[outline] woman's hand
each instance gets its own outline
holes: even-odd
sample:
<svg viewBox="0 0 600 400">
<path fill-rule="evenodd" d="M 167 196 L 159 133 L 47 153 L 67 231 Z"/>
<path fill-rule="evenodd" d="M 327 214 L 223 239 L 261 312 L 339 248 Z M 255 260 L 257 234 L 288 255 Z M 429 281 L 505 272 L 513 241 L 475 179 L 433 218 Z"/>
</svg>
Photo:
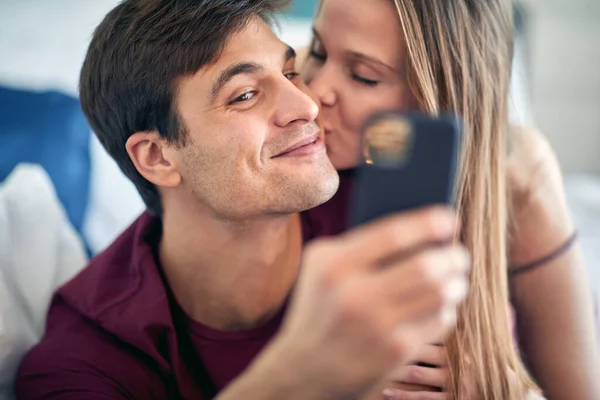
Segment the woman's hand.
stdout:
<svg viewBox="0 0 600 400">
<path fill-rule="evenodd" d="M 385 381 L 383 393 L 383 397 L 390 400 L 401 399 L 444 400 L 449 400 L 448 393 L 445 392 L 446 386 L 450 379 L 447 359 L 444 347 L 436 345 L 429 345 L 423 347 L 417 356 L 415 362 L 410 365 L 403 366 L 392 372 Z"/>
<path fill-rule="evenodd" d="M 453 400 L 447 390 L 447 386 L 450 381 L 450 374 L 444 346 L 429 345 L 423 347 L 417 355 L 414 364 L 403 366 L 392 372 L 384 381 L 377 392 L 368 397 L 368 400 L 393 400 Z M 481 398 L 476 394 L 476 389 L 467 377 L 462 383 L 460 400 L 473 400 Z M 542 395 L 530 390 L 523 393 L 523 400 L 546 400 Z M 510 369 L 509 374 L 513 379 L 515 385 L 519 384 L 514 373 Z M 471 364 L 467 359 L 466 365 L 468 370 Z"/>
</svg>

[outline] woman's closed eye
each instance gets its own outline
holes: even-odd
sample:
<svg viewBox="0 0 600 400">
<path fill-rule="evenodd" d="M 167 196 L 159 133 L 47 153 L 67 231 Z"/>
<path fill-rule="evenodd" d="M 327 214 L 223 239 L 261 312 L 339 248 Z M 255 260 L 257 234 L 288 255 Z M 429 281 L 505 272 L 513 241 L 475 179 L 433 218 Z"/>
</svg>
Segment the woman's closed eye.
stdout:
<svg viewBox="0 0 600 400">
<path fill-rule="evenodd" d="M 365 78 L 355 73 L 352 73 L 352 78 L 356 81 L 360 83 L 370 87 L 375 87 L 381 82 L 379 81 Z"/>
<path fill-rule="evenodd" d="M 309 54 L 311 58 L 313 58 L 318 61 L 320 61 L 322 62 L 326 60 L 327 56 L 324 54 L 322 54 L 313 49 L 314 50 L 311 50 Z"/>
</svg>

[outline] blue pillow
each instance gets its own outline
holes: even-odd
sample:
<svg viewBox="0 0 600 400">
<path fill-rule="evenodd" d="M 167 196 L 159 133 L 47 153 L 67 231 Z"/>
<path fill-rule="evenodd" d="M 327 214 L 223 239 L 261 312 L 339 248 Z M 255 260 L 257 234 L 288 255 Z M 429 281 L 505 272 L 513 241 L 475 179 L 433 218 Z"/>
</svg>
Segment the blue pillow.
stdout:
<svg viewBox="0 0 600 400">
<path fill-rule="evenodd" d="M 88 201 L 90 182 L 90 154 L 89 147 L 90 131 L 77 99 L 57 92 L 48 92 L 40 93 L 16 90 L 0 87 L 0 181 L 4 180 L 16 165 L 23 162 L 40 164 L 48 173 L 55 187 L 56 192 L 64 207 L 73 226 L 81 235 L 83 222 Z"/>
</svg>

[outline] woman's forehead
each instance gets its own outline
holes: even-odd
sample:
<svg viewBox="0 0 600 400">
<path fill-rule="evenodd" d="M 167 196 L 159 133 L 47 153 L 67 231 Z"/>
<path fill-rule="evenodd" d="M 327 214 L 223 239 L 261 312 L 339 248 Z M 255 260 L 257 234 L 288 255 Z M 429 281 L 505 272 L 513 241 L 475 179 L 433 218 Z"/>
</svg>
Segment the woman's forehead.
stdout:
<svg viewBox="0 0 600 400">
<path fill-rule="evenodd" d="M 392 0 L 370 0 L 366 1 L 344 0 L 323 0 L 320 11 L 315 21 L 315 30 L 326 46 L 329 53 L 336 51 L 362 53 L 381 60 L 385 63 L 395 65 L 405 52 L 404 37 L 397 10 Z"/>
</svg>

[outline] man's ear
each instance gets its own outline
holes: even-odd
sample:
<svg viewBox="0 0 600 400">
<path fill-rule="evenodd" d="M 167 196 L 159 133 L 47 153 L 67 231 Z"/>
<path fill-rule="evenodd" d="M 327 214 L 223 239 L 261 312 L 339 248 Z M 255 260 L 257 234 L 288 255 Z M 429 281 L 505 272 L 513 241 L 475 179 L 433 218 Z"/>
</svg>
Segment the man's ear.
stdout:
<svg viewBox="0 0 600 400">
<path fill-rule="evenodd" d="M 181 176 L 178 170 L 174 152 L 170 145 L 165 140 L 160 137 L 158 133 L 154 132 L 137 132 L 130 136 L 126 143 L 126 149 L 133 163 L 140 174 L 146 179 L 155 185 L 161 187 L 167 187 L 172 188 L 178 186 L 181 182 Z"/>
</svg>

